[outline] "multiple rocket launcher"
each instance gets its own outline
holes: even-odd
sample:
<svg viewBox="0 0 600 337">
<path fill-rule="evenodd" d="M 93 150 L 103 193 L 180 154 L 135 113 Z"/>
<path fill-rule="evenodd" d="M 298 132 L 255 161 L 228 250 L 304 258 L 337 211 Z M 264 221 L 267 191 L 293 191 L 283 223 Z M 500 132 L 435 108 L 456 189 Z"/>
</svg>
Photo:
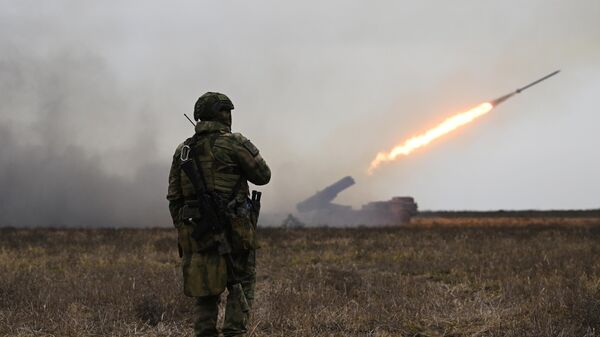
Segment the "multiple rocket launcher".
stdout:
<svg viewBox="0 0 600 337">
<path fill-rule="evenodd" d="M 354 178 L 347 176 L 318 192 L 312 196 L 297 204 L 298 215 L 300 220 L 312 224 L 317 224 L 335 226 L 380 225 L 397 225 L 409 223 L 411 217 L 417 214 L 418 205 L 414 201 L 413 197 L 395 197 L 390 200 L 371 202 L 362 206 L 360 209 L 354 209 L 350 206 L 341 205 L 333 203 L 338 194 L 355 184 Z"/>
</svg>

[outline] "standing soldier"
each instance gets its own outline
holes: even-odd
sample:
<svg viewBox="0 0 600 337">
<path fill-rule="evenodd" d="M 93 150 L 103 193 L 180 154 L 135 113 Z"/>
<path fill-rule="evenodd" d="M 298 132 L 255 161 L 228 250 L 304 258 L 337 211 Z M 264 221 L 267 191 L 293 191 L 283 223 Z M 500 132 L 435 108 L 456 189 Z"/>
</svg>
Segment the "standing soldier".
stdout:
<svg viewBox="0 0 600 337">
<path fill-rule="evenodd" d="M 224 336 L 238 336 L 246 333 L 250 309 L 254 298 L 255 270 L 256 229 L 260 204 L 260 192 L 253 191 L 251 200 L 247 181 L 257 185 L 267 184 L 272 173 L 258 150 L 247 138 L 238 133 L 231 133 L 231 111 L 234 107 L 230 99 L 222 93 L 208 92 L 199 98 L 194 107 L 194 119 L 198 122 L 195 127 L 195 134 L 176 148 L 170 171 L 168 193 L 169 209 L 178 234 L 179 253 L 182 258 L 184 293 L 188 296 L 196 298 L 197 320 L 195 324 L 196 336 L 219 336 L 216 327 L 220 294 L 227 288 L 228 293 L 222 332 Z"/>
</svg>

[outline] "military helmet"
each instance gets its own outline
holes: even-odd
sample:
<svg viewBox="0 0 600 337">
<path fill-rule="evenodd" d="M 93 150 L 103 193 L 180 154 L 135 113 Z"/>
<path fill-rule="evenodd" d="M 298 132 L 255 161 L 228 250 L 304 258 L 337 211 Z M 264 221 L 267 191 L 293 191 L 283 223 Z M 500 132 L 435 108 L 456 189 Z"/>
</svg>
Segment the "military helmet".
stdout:
<svg viewBox="0 0 600 337">
<path fill-rule="evenodd" d="M 214 118 L 220 111 L 227 110 L 233 110 L 234 106 L 231 100 L 225 95 L 220 93 L 214 92 L 207 92 L 198 98 L 194 108 L 194 120 L 210 120 Z"/>
</svg>

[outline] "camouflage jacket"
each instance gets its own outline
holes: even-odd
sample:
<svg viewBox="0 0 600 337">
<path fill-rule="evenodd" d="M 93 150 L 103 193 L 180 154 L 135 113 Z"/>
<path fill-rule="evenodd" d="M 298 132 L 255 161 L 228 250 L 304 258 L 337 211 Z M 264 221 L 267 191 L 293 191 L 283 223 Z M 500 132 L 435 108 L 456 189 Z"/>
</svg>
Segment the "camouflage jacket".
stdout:
<svg viewBox="0 0 600 337">
<path fill-rule="evenodd" d="M 221 123 L 212 121 L 201 121 L 196 126 L 195 130 L 197 139 L 196 147 L 200 148 L 199 155 L 194 158 L 200 165 L 206 181 L 207 188 L 228 197 L 233 191 L 240 177 L 241 181 L 236 199 L 245 199 L 249 194 L 248 181 L 256 185 L 264 185 L 270 181 L 271 171 L 257 149 L 249 140 L 239 133 L 231 133 L 229 127 Z M 179 212 L 185 201 L 196 198 L 192 184 L 180 168 L 180 156 L 183 142 L 177 148 L 174 154 L 170 171 L 167 199 L 169 200 L 169 207 L 173 222 L 176 227 L 181 224 Z"/>
<path fill-rule="evenodd" d="M 190 144 L 194 161 L 200 166 L 208 189 L 227 200 L 231 200 L 234 189 L 239 185 L 234 211 L 230 216 L 230 223 L 226 233 L 207 233 L 198 240 L 192 238 L 193 226 L 183 220 L 184 206 L 187 201 L 196 199 L 195 191 L 186 174 L 180 168 L 180 155 L 183 144 L 179 145 L 174 155 L 169 176 L 169 184 L 167 197 L 173 222 L 178 231 L 178 245 L 182 261 L 184 294 L 194 297 L 220 294 L 225 289 L 228 277 L 225 257 L 214 250 L 215 244 L 224 235 L 229 238 L 232 251 L 257 249 L 256 236 L 256 222 L 258 215 L 252 216 L 249 210 L 248 189 L 248 181 L 261 186 L 269 182 L 272 173 L 257 149 L 248 139 L 237 133 L 231 133 L 229 127 L 217 122 L 204 121 L 197 124 L 195 138 Z"/>
</svg>

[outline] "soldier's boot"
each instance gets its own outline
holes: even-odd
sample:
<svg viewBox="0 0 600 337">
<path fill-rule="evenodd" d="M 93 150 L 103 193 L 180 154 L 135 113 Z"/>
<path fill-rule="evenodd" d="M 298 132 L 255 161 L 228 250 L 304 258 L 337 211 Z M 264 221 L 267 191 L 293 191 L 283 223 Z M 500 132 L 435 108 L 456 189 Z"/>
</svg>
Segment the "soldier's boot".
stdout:
<svg viewBox="0 0 600 337">
<path fill-rule="evenodd" d="M 194 327 L 195 337 L 218 337 L 217 323 L 218 311 L 218 307 L 219 295 L 215 296 L 197 297 L 195 305 L 196 315 L 196 321 Z"/>
</svg>

